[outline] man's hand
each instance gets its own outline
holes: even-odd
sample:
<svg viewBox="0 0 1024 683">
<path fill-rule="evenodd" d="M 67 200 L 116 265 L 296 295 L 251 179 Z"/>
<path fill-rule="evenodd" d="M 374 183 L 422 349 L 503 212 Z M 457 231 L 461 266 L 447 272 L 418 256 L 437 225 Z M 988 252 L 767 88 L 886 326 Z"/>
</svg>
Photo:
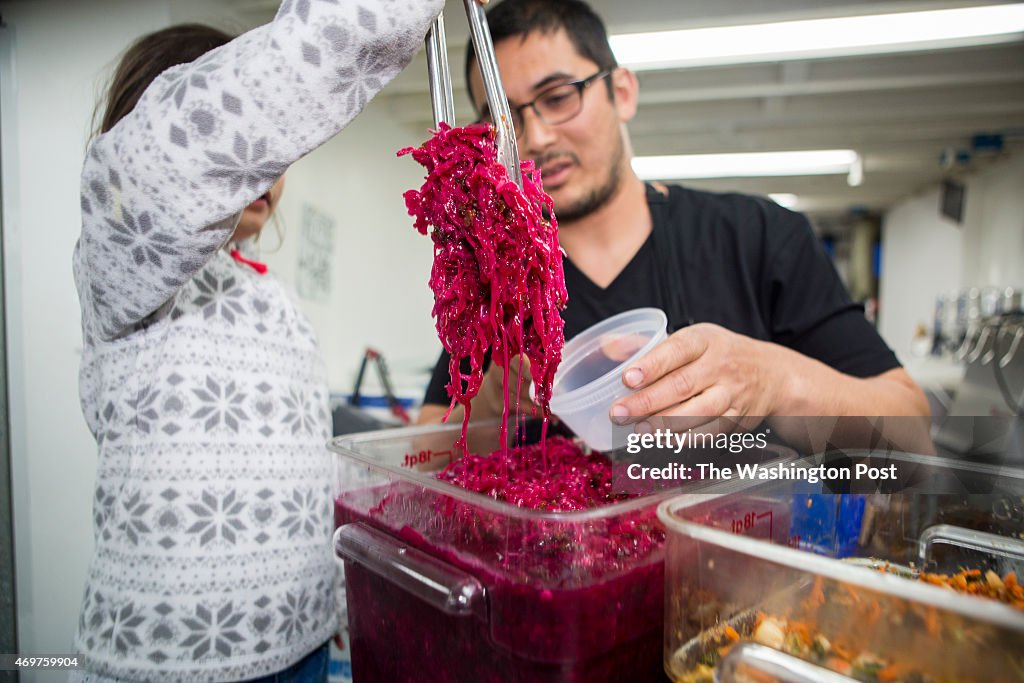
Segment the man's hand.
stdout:
<svg viewBox="0 0 1024 683">
<path fill-rule="evenodd" d="M 492 362 L 485 374 L 478 394 L 471 402 L 471 420 L 501 417 L 504 409 L 504 385 L 503 368 Z M 532 381 L 529 360 L 524 356 L 514 356 L 509 363 L 508 382 L 508 391 L 510 398 L 510 413 L 514 415 L 517 392 L 520 415 L 530 415 L 536 407 L 530 394 Z M 418 424 L 439 423 L 447 411 L 447 406 L 428 404 L 422 407 L 417 420 Z M 460 404 L 454 408 L 448 419 L 449 423 L 455 420 L 461 421 L 464 410 Z"/>
<path fill-rule="evenodd" d="M 505 394 L 503 374 L 505 370 L 492 361 L 486 373 L 479 393 L 472 401 L 471 418 L 482 418 L 499 417 L 503 414 Z M 530 394 L 532 381 L 529 358 L 523 356 L 515 356 L 509 361 L 508 379 L 509 411 L 513 414 L 518 401 L 520 414 L 528 414 L 536 407 Z"/>
<path fill-rule="evenodd" d="M 624 372 L 623 381 L 629 387 L 638 391 L 611 406 L 611 417 L 615 422 L 626 423 L 649 417 L 736 418 L 751 417 L 765 417 L 773 414 L 780 383 L 770 359 L 773 352 L 772 345 L 735 333 L 713 324 L 692 325 L 676 332 Z"/>
<path fill-rule="evenodd" d="M 922 454 L 935 452 L 929 433 L 929 407 L 923 392 L 902 368 L 895 368 L 872 377 L 861 378 L 843 374 L 814 359 L 777 344 L 752 339 L 712 324 L 698 324 L 678 331 L 624 371 L 623 382 L 636 392 L 612 405 L 609 417 L 620 424 L 636 423 L 649 418 L 686 418 L 679 423 L 688 429 L 706 425 L 713 431 L 753 428 L 767 417 L 774 431 L 793 446 L 815 454 L 832 446 L 884 448 Z"/>
</svg>

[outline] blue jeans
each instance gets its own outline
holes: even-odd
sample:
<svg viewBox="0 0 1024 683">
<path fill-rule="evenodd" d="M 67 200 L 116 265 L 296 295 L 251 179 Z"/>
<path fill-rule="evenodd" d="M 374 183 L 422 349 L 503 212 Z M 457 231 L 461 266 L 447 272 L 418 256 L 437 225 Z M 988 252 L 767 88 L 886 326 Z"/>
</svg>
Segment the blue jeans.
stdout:
<svg viewBox="0 0 1024 683">
<path fill-rule="evenodd" d="M 246 683 L 326 683 L 328 679 L 329 649 L 330 640 L 285 670 L 263 677 L 245 682 Z"/>
</svg>

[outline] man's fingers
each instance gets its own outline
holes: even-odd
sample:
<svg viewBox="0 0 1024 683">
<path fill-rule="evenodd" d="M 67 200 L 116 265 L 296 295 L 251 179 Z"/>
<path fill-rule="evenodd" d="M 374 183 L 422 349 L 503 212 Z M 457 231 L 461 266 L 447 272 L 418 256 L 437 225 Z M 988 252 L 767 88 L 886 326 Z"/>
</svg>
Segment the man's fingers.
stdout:
<svg viewBox="0 0 1024 683">
<path fill-rule="evenodd" d="M 524 355 L 518 355 L 513 358 L 511 362 L 511 367 L 513 371 L 528 379 L 531 377 L 530 370 L 530 362 L 528 357 Z"/>
<path fill-rule="evenodd" d="M 600 339 L 600 347 L 602 352 L 607 358 L 617 361 L 625 361 L 638 351 L 648 342 L 650 338 L 646 336 L 637 334 L 608 334 Z"/>
<path fill-rule="evenodd" d="M 700 418 L 706 426 L 712 419 L 717 422 L 708 428 L 715 430 L 725 427 L 728 420 L 720 419 L 724 416 L 736 413 L 730 410 L 730 398 L 727 391 L 718 386 L 712 386 L 705 391 L 687 400 L 669 407 L 658 414 L 663 418 L 686 419 Z"/>
<path fill-rule="evenodd" d="M 524 355 L 518 355 L 511 358 L 507 363 L 508 377 L 508 394 L 510 401 L 510 408 L 514 409 L 517 403 L 521 410 L 532 410 L 535 406 L 532 393 L 532 383 L 529 358 Z M 495 371 L 499 373 L 503 372 L 503 368 L 495 367 Z"/>
<path fill-rule="evenodd" d="M 706 352 L 709 343 L 706 334 L 698 327 L 690 327 L 676 332 L 637 361 L 624 371 L 623 381 L 630 389 L 637 389 L 648 386 L 673 370 L 688 365 Z"/>
<path fill-rule="evenodd" d="M 610 415 L 613 420 L 623 422 L 634 421 L 638 418 L 661 414 L 699 395 L 714 383 L 708 363 L 691 363 L 682 367 L 676 368 L 644 388 L 616 402 L 611 408 Z"/>
<path fill-rule="evenodd" d="M 675 404 L 653 415 L 642 417 L 634 430 L 638 432 L 651 432 L 658 429 L 666 429 L 676 433 L 681 433 L 690 430 L 696 433 L 706 433 L 710 434 L 729 433 L 735 430 L 739 424 L 738 413 L 729 406 L 730 402 L 726 391 L 719 387 L 710 387 L 705 391 L 681 403 Z"/>
<path fill-rule="evenodd" d="M 668 430 L 677 433 L 685 432 L 689 430 L 698 431 L 713 418 L 699 416 L 695 417 L 685 417 L 663 414 L 643 418 L 632 430 L 639 433 L 653 433 L 659 430 Z"/>
</svg>

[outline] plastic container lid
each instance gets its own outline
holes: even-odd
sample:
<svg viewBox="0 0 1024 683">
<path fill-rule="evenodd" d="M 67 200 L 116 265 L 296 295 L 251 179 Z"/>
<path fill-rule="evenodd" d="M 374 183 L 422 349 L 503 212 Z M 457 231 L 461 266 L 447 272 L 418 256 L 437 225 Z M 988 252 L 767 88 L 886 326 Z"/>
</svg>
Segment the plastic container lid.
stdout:
<svg viewBox="0 0 1024 683">
<path fill-rule="evenodd" d="M 590 327 L 566 343 L 559 368 L 554 379 L 550 407 L 577 435 L 591 447 L 598 450 L 610 450 L 626 444 L 615 443 L 618 437 L 624 439 L 625 433 L 617 435 L 609 416 L 610 405 L 632 392 L 622 381 L 622 373 L 633 363 L 667 338 L 667 318 L 664 312 L 655 308 L 641 308 L 618 314 Z"/>
</svg>

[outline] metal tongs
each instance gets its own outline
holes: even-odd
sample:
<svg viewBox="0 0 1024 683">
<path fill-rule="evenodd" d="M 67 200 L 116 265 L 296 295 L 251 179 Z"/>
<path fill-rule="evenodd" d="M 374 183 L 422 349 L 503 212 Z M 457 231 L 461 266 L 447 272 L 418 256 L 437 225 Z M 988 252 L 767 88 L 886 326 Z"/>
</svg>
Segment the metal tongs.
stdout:
<svg viewBox="0 0 1024 683">
<path fill-rule="evenodd" d="M 523 185 L 515 133 L 508 103 L 502 83 L 485 14 L 478 0 L 464 0 L 474 51 L 482 76 L 488 105 L 496 131 L 497 160 L 506 168 L 509 178 L 519 186 Z M 455 126 L 454 104 L 442 12 L 431 26 L 426 37 L 426 50 L 431 101 L 436 126 L 442 122 Z"/>
</svg>

